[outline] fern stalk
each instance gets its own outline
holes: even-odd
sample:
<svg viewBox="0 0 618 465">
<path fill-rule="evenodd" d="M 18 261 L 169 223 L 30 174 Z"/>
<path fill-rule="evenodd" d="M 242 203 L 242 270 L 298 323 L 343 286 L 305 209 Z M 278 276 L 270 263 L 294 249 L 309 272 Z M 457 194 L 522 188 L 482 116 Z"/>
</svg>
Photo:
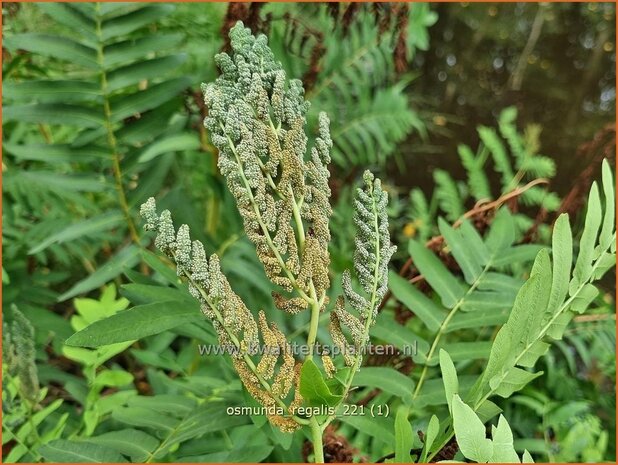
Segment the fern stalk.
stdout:
<svg viewBox="0 0 618 465">
<path fill-rule="evenodd" d="M 104 120 L 104 124 L 106 129 L 108 145 L 110 149 L 112 157 L 112 170 L 114 175 L 116 191 L 117 191 L 119 204 L 125 218 L 131 239 L 137 245 L 141 247 L 140 239 L 129 208 L 123 182 L 123 175 L 120 162 L 120 156 L 117 142 L 112 125 L 111 118 L 112 114 L 110 104 L 108 89 L 107 74 L 104 66 L 102 28 L 100 9 L 100 3 L 95 3 L 95 15 L 96 35 L 98 39 L 96 46 L 97 56 L 97 61 L 101 70 L 101 94 L 103 98 Z"/>
<path fill-rule="evenodd" d="M 429 366 L 428 364 L 434 354 L 440 340 L 452 318 L 456 315 L 469 295 L 476 290 L 485 275 L 492 266 L 492 260 L 490 259 L 478 277 L 463 296 L 459 300 L 443 321 L 440 326 L 431 346 L 429 351 L 420 377 L 414 392 L 413 395 L 413 399 L 416 399 L 425 381 Z"/>
</svg>

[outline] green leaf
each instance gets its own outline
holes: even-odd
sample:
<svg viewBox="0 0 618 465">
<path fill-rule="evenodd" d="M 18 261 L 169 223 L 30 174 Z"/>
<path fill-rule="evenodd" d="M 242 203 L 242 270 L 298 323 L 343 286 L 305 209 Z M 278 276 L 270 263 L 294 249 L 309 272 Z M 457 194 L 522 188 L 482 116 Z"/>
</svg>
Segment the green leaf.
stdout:
<svg viewBox="0 0 618 465">
<path fill-rule="evenodd" d="M 175 54 L 134 63 L 114 70 L 108 73 L 107 78 L 107 89 L 109 93 L 137 83 L 140 81 L 155 78 L 161 76 L 161 70 L 172 69 L 177 69 L 186 59 L 186 54 Z"/>
<path fill-rule="evenodd" d="M 121 293 L 135 304 L 144 304 L 163 301 L 180 300 L 184 301 L 187 306 L 193 305 L 199 311 L 199 303 L 187 292 L 174 288 L 158 285 L 132 284 L 123 285 Z"/>
<path fill-rule="evenodd" d="M 56 2 L 46 2 L 36 5 L 39 8 L 58 22 L 68 27 L 72 30 L 77 30 L 87 38 L 89 43 L 93 44 L 97 42 L 96 27 L 95 22 L 73 5 L 68 3 Z"/>
<path fill-rule="evenodd" d="M 528 451 L 526 450 L 524 450 L 524 454 L 523 452 L 521 463 L 534 463 L 534 461 L 532 457 Z"/>
<path fill-rule="evenodd" d="M 439 355 L 441 372 L 444 385 L 446 399 L 450 413 L 452 411 L 452 400 L 454 395 L 459 393 L 459 384 L 456 370 L 449 353 L 442 349 L 440 349 Z"/>
<path fill-rule="evenodd" d="M 491 441 L 485 437 L 485 427 L 472 408 L 465 404 L 456 393 L 452 400 L 452 407 L 453 425 L 457 442 L 462 453 L 467 459 L 480 463 L 485 463 L 489 461 L 493 455 L 493 446 Z"/>
<path fill-rule="evenodd" d="M 452 222 L 454 222 L 464 214 L 463 202 L 460 195 L 459 190 L 457 185 L 448 172 L 436 168 L 433 173 L 434 181 L 436 185 L 435 195 L 439 202 L 441 208 L 446 214 L 447 219 Z"/>
<path fill-rule="evenodd" d="M 160 413 L 147 408 L 139 407 L 122 407 L 112 410 L 112 418 L 118 421 L 132 426 L 136 426 L 150 428 L 171 433 L 174 431 L 175 419 L 169 415 Z"/>
<path fill-rule="evenodd" d="M 484 359 L 488 358 L 491 349 L 492 343 L 491 341 L 475 341 L 471 342 L 455 342 L 442 344 L 441 348 L 450 354 L 453 361 L 460 361 Z M 429 362 L 430 364 L 435 363 L 434 361 L 435 355 Z"/>
<path fill-rule="evenodd" d="M 197 136 L 192 133 L 179 133 L 164 137 L 154 142 L 147 147 L 138 157 L 138 162 L 142 163 L 147 162 L 165 153 L 172 152 L 178 152 L 190 150 L 196 150 L 200 144 Z"/>
<path fill-rule="evenodd" d="M 383 417 L 378 417 L 372 418 L 371 415 L 349 415 L 340 417 L 341 421 L 350 425 L 355 429 L 371 437 L 384 443 L 390 447 L 395 443 L 394 427 L 394 423 L 392 419 Z"/>
<path fill-rule="evenodd" d="M 66 341 L 66 345 L 95 348 L 120 342 L 137 340 L 150 335 L 157 334 L 188 322 L 198 321 L 203 317 L 195 307 L 183 301 L 166 301 L 137 306 L 118 313 L 106 319 L 97 321 L 72 336 Z"/>
<path fill-rule="evenodd" d="M 143 462 L 148 458 L 149 454 L 153 452 L 159 444 L 159 441 L 154 437 L 140 430 L 130 428 L 106 433 L 97 436 L 88 438 L 88 442 L 101 445 L 117 451 L 122 454 L 131 457 L 133 462 Z"/>
<path fill-rule="evenodd" d="M 579 293 L 574 296 L 571 306 L 571 308 L 574 312 L 581 313 L 585 312 L 594 299 L 599 295 L 599 291 L 597 287 L 587 282 L 581 289 Z"/>
<path fill-rule="evenodd" d="M 473 225 L 466 219 L 461 224 L 459 228 L 462 238 L 468 248 L 469 247 L 481 266 L 484 266 L 488 264 L 492 258 L 490 250 L 484 242 L 482 237 Z"/>
<path fill-rule="evenodd" d="M 158 34 L 142 37 L 137 39 L 133 38 L 112 44 L 104 47 L 103 56 L 104 65 L 107 69 L 120 64 L 128 63 L 156 51 L 158 52 L 176 47 L 183 39 L 183 34 Z"/>
<path fill-rule="evenodd" d="M 412 399 L 412 393 L 414 386 L 413 380 L 400 372 L 390 367 L 363 367 L 355 376 L 353 380 L 354 385 L 378 388 L 385 392 L 392 394 L 400 398 L 406 403 L 411 403 Z"/>
<path fill-rule="evenodd" d="M 394 463 L 411 463 L 410 451 L 413 446 L 413 434 L 412 427 L 408 419 L 408 415 L 409 411 L 408 407 L 402 406 L 398 408 L 395 421 L 395 454 Z"/>
<path fill-rule="evenodd" d="M 542 371 L 534 373 L 515 367 L 509 369 L 505 376 L 497 376 L 489 382 L 491 388 L 496 394 L 504 398 L 508 398 L 515 392 L 519 391 L 530 382 L 544 373 Z"/>
<path fill-rule="evenodd" d="M 452 319 L 445 331 L 447 333 L 462 329 L 466 329 L 490 326 L 494 326 L 502 324 L 507 321 L 508 313 L 493 310 L 489 311 L 480 311 L 468 313 L 457 313 Z"/>
<path fill-rule="evenodd" d="M 464 239 L 460 231 L 453 229 L 443 218 L 438 218 L 438 222 L 439 230 L 446 242 L 453 256 L 462 270 L 463 271 L 466 282 L 470 284 L 474 283 L 481 273 L 483 268 L 479 262 L 479 257 L 475 254 L 473 249 Z"/>
<path fill-rule="evenodd" d="M 336 406 L 343 396 L 333 394 L 328 387 L 321 372 L 313 360 L 307 359 L 302 365 L 300 377 L 300 393 L 309 406 L 321 406 L 319 405 Z"/>
<path fill-rule="evenodd" d="M 615 186 L 612 171 L 606 158 L 604 159 L 602 165 L 602 184 L 605 200 L 605 213 L 603 219 L 602 227 L 599 239 L 599 245 L 601 250 L 605 250 L 614 241 L 613 234 L 615 230 L 615 196 L 614 192 Z"/>
<path fill-rule="evenodd" d="M 512 245 L 515 240 L 515 224 L 512 216 L 506 207 L 502 207 L 496 214 L 492 223 L 488 234 L 485 241 L 486 245 L 493 253 L 494 257 L 499 257 L 501 251 Z"/>
<path fill-rule="evenodd" d="M 140 396 L 134 397 L 128 400 L 128 407 L 139 407 L 151 409 L 151 410 L 166 413 L 170 413 L 178 416 L 193 412 L 197 405 L 195 400 L 186 396 L 169 394 L 158 394 L 160 395 L 148 396 Z"/>
<path fill-rule="evenodd" d="M 434 254 L 417 241 L 410 240 L 409 245 L 409 252 L 416 266 L 427 281 L 438 294 L 441 298 L 444 306 L 451 310 L 464 295 L 464 290 L 460 283 Z"/>
<path fill-rule="evenodd" d="M 439 429 L 440 425 L 439 419 L 434 415 L 432 415 L 428 424 L 427 429 L 425 436 L 425 444 L 424 448 L 425 452 L 425 458 L 427 452 L 429 452 L 434 443 L 434 442 L 437 437 L 439 433 Z M 449 407 L 450 409 L 450 402 Z"/>
<path fill-rule="evenodd" d="M 542 245 L 532 244 L 523 244 L 506 248 L 493 258 L 493 265 L 497 267 L 512 265 L 518 263 L 525 263 L 533 260 L 542 248 Z"/>
<path fill-rule="evenodd" d="M 105 41 L 115 37 L 128 34 L 144 26 L 154 23 L 161 18 L 167 15 L 174 10 L 174 5 L 170 4 L 155 4 L 142 7 L 132 12 L 103 21 L 102 28 L 102 39 Z"/>
<path fill-rule="evenodd" d="M 15 105 L 3 107 L 3 117 L 4 121 L 18 121 L 34 123 L 56 124 L 61 125 L 71 125 L 83 128 L 101 127 L 105 122 L 102 112 L 100 110 L 78 105 L 57 103 L 51 104 L 41 103 L 37 104 Z"/>
<path fill-rule="evenodd" d="M 127 462 L 122 455 L 110 448 L 97 444 L 85 442 L 64 440 L 57 439 L 39 447 L 38 451 L 48 462 L 61 463 L 125 463 Z"/>
<path fill-rule="evenodd" d="M 7 152 L 22 160 L 35 160 L 44 161 L 47 163 L 56 163 L 79 162 L 105 159 L 111 156 L 109 149 L 104 147 L 96 146 L 74 147 L 67 144 L 16 144 L 8 142 L 4 142 L 3 147 Z"/>
<path fill-rule="evenodd" d="M 101 101 L 101 92 L 99 84 L 96 82 L 72 80 L 27 80 L 29 81 L 16 82 L 10 81 L 3 83 L 3 94 L 7 100 L 30 101 L 35 100 L 42 103 L 92 102 Z"/>
<path fill-rule="evenodd" d="M 419 336 L 410 329 L 397 323 L 392 316 L 384 312 L 379 312 L 376 322 L 370 329 L 370 334 L 374 337 L 393 345 L 405 353 L 411 354 L 417 363 L 419 359 L 424 359 L 430 347 L 428 342 Z"/>
<path fill-rule="evenodd" d="M 121 387 L 129 384 L 133 382 L 133 376 L 131 373 L 121 370 L 116 370 L 109 369 L 99 372 L 96 376 L 94 382 L 94 386 L 107 387 Z"/>
<path fill-rule="evenodd" d="M 80 281 L 58 298 L 59 303 L 63 301 L 94 289 L 101 286 L 123 272 L 123 268 L 131 268 L 139 262 L 139 248 L 134 245 L 129 245 L 120 251 L 110 259 L 107 262 L 88 277 Z"/>
<path fill-rule="evenodd" d="M 124 217 L 122 213 L 113 211 L 102 215 L 93 217 L 89 219 L 73 224 L 62 230 L 46 238 L 45 240 L 31 248 L 28 252 L 29 255 L 35 254 L 44 250 L 52 244 L 58 244 L 77 239 L 88 235 L 102 232 L 113 228 L 124 222 Z"/>
<path fill-rule="evenodd" d="M 145 90 L 134 93 L 130 95 L 119 95 L 111 98 L 110 103 L 112 111 L 112 120 L 116 122 L 120 121 L 130 116 L 137 114 L 156 108 L 166 102 L 179 95 L 180 92 L 190 86 L 191 80 L 187 77 L 179 77 L 152 86 Z"/>
<path fill-rule="evenodd" d="M 594 251 L 602 216 L 598 185 L 594 182 L 590 191 L 584 229 L 580 241 L 579 253 L 576 262 L 573 273 L 573 279 L 571 285 L 570 294 L 573 295 L 576 288 L 588 280 L 592 271 Z"/>
<path fill-rule="evenodd" d="M 98 69 L 99 66 L 97 62 L 96 51 L 92 48 L 79 43 L 71 39 L 54 35 L 34 33 L 25 33 L 12 35 L 4 38 L 3 45 L 10 50 L 24 50 L 42 55 L 67 61 L 93 69 Z"/>
<path fill-rule="evenodd" d="M 422 293 L 414 286 L 392 270 L 389 274 L 389 286 L 394 296 L 412 312 L 420 318 L 423 322 L 432 332 L 436 332 L 439 328 L 446 315 L 446 313 L 443 308 L 436 304 Z"/>
<path fill-rule="evenodd" d="M 492 439 L 494 452 L 490 462 L 495 463 L 520 463 L 519 458 L 513 446 L 513 437 L 512 432 L 508 423 L 504 417 L 500 415 L 497 427 L 492 425 Z"/>
</svg>

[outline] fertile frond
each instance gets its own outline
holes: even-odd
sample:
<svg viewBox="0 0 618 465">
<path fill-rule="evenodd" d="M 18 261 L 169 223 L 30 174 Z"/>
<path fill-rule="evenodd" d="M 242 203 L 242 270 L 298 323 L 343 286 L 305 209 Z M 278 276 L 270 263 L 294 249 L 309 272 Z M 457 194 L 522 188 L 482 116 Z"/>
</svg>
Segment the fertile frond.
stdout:
<svg viewBox="0 0 618 465">
<path fill-rule="evenodd" d="M 331 321 L 331 333 L 336 342 L 341 343 L 342 337 L 339 324 L 343 324 L 350 331 L 355 348 L 359 350 L 365 346 L 369 337 L 368 330 L 375 319 L 378 307 L 387 290 L 388 280 L 388 263 L 396 248 L 390 244 L 386 207 L 388 202 L 388 194 L 382 190 L 380 180 L 375 178 L 370 172 L 366 171 L 363 178 L 366 186 L 358 189 L 355 204 L 354 222 L 357 228 L 356 247 L 354 258 L 354 270 L 362 289 L 360 293 L 354 290 L 349 270 L 343 274 L 342 283 L 345 297 L 358 314 L 358 317 L 348 313 L 342 300 L 338 300 L 334 313 L 335 317 Z M 347 358 L 346 364 L 352 360 Z"/>
<path fill-rule="evenodd" d="M 230 32 L 233 55 L 219 54 L 215 58 L 222 74 L 215 82 L 202 86 L 209 111 L 205 124 L 210 131 L 213 143 L 220 151 L 219 166 L 234 196 L 243 219 L 248 237 L 255 243 L 259 257 L 269 278 L 289 292 L 296 290 L 305 302 L 298 301 L 289 309 L 293 311 L 307 307 L 311 300 L 322 299 L 329 284 L 328 273 L 329 257 L 327 247 L 330 237 L 328 219 L 331 213 L 329 202 L 328 171 L 326 167 L 330 160 L 331 139 L 329 133 L 329 120 L 325 114 L 320 115 L 319 133 L 307 158 L 306 114 L 309 104 L 303 98 L 304 91 L 300 81 L 287 79 L 285 73 L 269 48 L 265 36 L 253 37 L 240 21 Z"/>
<path fill-rule="evenodd" d="M 35 360 L 35 351 L 34 330 L 30 322 L 14 304 L 11 308 L 11 312 L 13 320 L 11 324 L 3 323 L 3 365 L 9 374 L 18 378 L 20 383 L 19 388 L 20 393 L 27 399 L 32 402 L 36 402 L 39 394 L 39 386 L 38 375 Z"/>
<path fill-rule="evenodd" d="M 285 335 L 273 324 L 269 326 L 262 311 L 259 315 L 259 327 L 265 347 L 263 356 L 256 366 L 250 357 L 258 344 L 258 326 L 252 314 L 238 295 L 234 293 L 227 279 L 223 274 L 216 253 L 207 258 L 202 242 L 191 241 L 188 225 L 182 225 L 176 233 L 169 210 L 157 215 L 155 199 L 151 198 L 141 206 L 140 212 L 146 223 L 144 229 L 156 231 L 155 245 L 176 263 L 178 276 L 186 278 L 191 295 L 199 301 L 202 312 L 210 319 L 218 336 L 220 345 L 228 348 L 235 367 L 243 383 L 251 395 L 264 406 L 274 406 L 289 394 L 295 378 L 295 361 Z M 275 415 L 270 419 L 285 432 L 297 428 L 298 424 L 292 420 Z M 281 365 L 275 375 L 276 364 L 282 359 Z M 268 384 L 268 380 L 272 380 L 272 385 Z"/>
</svg>

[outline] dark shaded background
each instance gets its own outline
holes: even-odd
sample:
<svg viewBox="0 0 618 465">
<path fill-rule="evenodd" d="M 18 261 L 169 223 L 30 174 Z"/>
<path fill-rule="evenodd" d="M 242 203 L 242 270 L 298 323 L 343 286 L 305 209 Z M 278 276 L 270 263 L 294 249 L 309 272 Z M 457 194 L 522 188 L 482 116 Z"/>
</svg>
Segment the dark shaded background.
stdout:
<svg viewBox="0 0 618 465">
<path fill-rule="evenodd" d="M 412 68 L 420 73 L 409 89 L 423 109 L 431 108 L 429 120 L 433 130 L 426 142 L 413 137 L 400 148 L 408 169 L 403 173 L 392 173 L 402 185 L 430 189 L 433 182 L 430 172 L 437 167 L 447 168 L 455 177 L 464 178 L 463 173 L 452 172 L 458 166 L 456 148 L 460 142 L 476 148 L 478 139 L 475 128 L 480 124 L 495 126 L 496 118 L 503 107 L 515 105 L 519 112 L 518 122 L 521 127 L 533 123 L 541 125 L 541 152 L 555 159 L 558 167 L 552 188 L 563 196 L 571 189 L 574 180 L 591 161 L 591 154 L 582 153 L 581 145 L 589 141 L 609 124 L 614 128 L 616 91 L 615 86 L 615 3 L 519 3 L 507 4 L 485 3 L 435 3 L 431 6 L 438 14 L 438 22 L 429 28 L 430 38 L 429 50 L 416 55 Z"/>
</svg>

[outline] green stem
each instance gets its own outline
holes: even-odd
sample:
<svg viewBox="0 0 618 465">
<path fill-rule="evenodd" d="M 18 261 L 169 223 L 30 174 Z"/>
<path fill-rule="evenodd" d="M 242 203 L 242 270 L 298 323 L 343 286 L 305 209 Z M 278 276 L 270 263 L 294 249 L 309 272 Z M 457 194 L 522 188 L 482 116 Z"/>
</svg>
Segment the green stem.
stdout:
<svg viewBox="0 0 618 465">
<path fill-rule="evenodd" d="M 422 372 L 413 395 L 413 400 L 417 397 L 424 383 L 428 371 L 429 363 L 434 354 L 440 340 L 450 322 L 460 309 L 468 296 L 476 289 L 491 266 L 492 262 L 490 259 L 489 261 L 485 266 L 483 270 L 468 290 L 458 301 L 449 313 L 440 326 L 428 353 Z"/>
<path fill-rule="evenodd" d="M 109 99 L 107 76 L 104 66 L 103 51 L 103 43 L 100 14 L 100 4 L 96 2 L 96 32 L 98 40 L 97 43 L 97 62 L 101 71 L 101 93 L 103 98 L 104 120 L 104 124 L 107 134 L 108 146 L 112 153 L 112 169 L 115 180 L 115 185 L 120 206 L 125 218 L 132 241 L 139 246 L 141 245 L 138 233 L 129 209 L 122 178 L 123 178 L 120 161 L 120 156 L 117 142 L 112 125 L 110 100 Z"/>
<path fill-rule="evenodd" d="M 318 423 L 316 417 L 312 416 L 309 424 L 311 430 L 313 447 L 314 451 L 314 463 L 324 463 L 323 442 L 322 435 L 323 431 L 321 427 Z"/>
<path fill-rule="evenodd" d="M 307 345 L 310 351 L 309 357 L 312 358 L 317 337 L 317 333 L 319 325 L 320 310 L 321 306 L 317 298 L 315 289 L 312 281 L 310 289 L 312 296 L 313 302 L 311 305 L 311 314 L 310 325 L 307 340 Z"/>
</svg>

